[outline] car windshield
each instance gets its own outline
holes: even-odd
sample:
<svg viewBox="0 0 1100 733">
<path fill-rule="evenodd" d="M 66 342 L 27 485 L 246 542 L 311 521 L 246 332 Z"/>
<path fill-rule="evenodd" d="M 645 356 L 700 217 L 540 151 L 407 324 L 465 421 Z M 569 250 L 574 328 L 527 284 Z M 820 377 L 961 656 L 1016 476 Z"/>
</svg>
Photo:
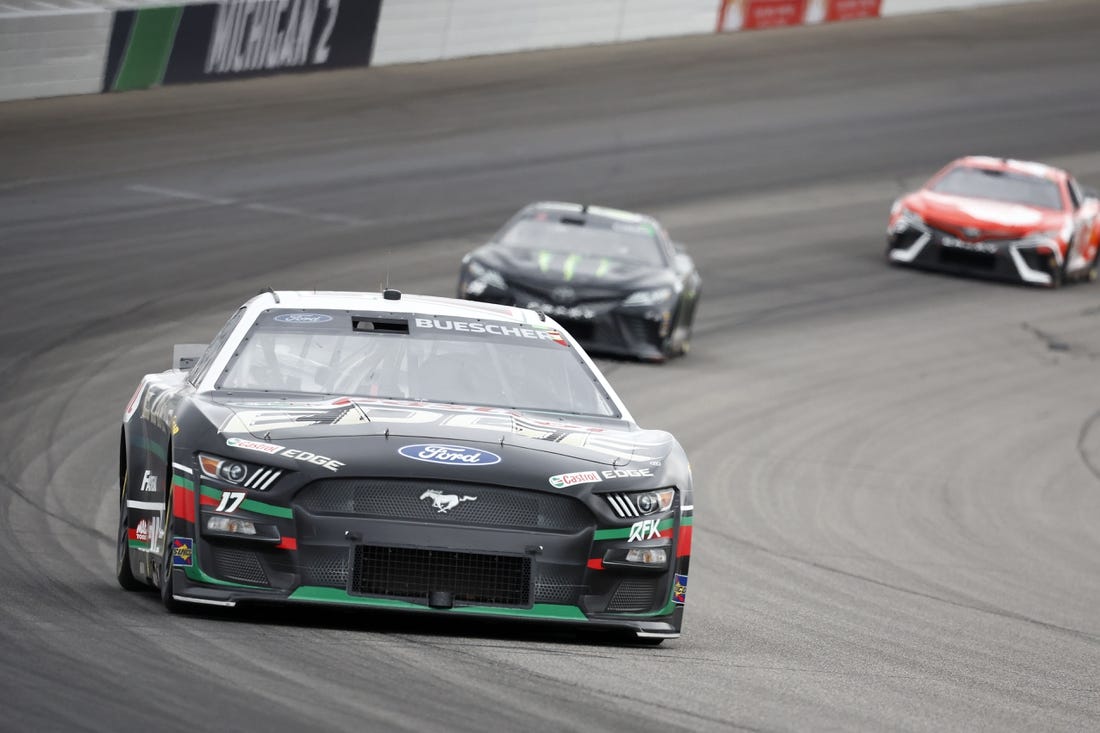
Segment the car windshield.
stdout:
<svg viewBox="0 0 1100 733">
<path fill-rule="evenodd" d="M 548 259 L 565 256 L 598 260 L 618 260 L 654 266 L 666 265 L 660 242 L 651 224 L 635 223 L 591 215 L 585 216 L 573 216 L 544 212 L 537 212 L 513 222 L 497 239 L 505 246 L 537 251 L 540 258 Z"/>
<path fill-rule="evenodd" d="M 1058 185 L 1050 179 L 1013 171 L 1005 171 L 969 166 L 958 166 L 949 171 L 932 186 L 931 190 L 940 193 L 994 200 L 1042 208 L 1060 210 L 1062 202 Z"/>
<path fill-rule="evenodd" d="M 219 389 L 306 393 L 329 395 L 373 397 L 617 417 L 621 414 L 577 351 L 554 329 L 503 322 L 422 315 L 372 316 L 336 311 L 309 312 L 270 310 L 261 315 L 240 344 L 217 385 Z"/>
</svg>

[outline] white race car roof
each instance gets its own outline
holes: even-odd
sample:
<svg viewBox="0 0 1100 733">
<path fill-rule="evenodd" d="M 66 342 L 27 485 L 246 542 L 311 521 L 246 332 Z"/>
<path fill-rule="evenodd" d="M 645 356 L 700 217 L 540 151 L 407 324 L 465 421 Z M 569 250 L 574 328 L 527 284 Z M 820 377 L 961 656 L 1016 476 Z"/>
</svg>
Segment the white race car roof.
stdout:
<svg viewBox="0 0 1100 733">
<path fill-rule="evenodd" d="M 643 214 L 612 208 L 597 206 L 585 206 L 575 203 L 552 201 L 541 201 L 531 205 L 533 208 L 558 210 L 573 213 L 588 213 L 629 223 L 656 223 L 653 218 Z"/>
<path fill-rule="evenodd" d="M 400 299 L 387 299 L 379 292 L 323 291 L 265 291 L 248 302 L 248 307 L 295 309 L 327 309 L 357 311 L 381 311 L 397 313 L 413 313 L 469 319 L 485 319 L 523 324 L 536 324 L 542 321 L 537 313 L 527 309 L 433 296 L 409 294 L 401 294 Z"/>
</svg>

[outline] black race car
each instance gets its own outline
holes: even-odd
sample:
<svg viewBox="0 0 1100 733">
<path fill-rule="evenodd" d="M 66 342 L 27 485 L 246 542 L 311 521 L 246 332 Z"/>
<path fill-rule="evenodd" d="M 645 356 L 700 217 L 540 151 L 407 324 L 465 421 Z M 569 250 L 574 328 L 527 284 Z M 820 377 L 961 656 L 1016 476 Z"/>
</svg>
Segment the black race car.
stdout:
<svg viewBox="0 0 1100 733">
<path fill-rule="evenodd" d="M 556 318 L 588 351 L 657 361 L 688 352 L 700 291 L 700 277 L 693 262 L 680 245 L 673 243 L 659 223 L 651 217 L 612 209 L 556 202 L 531 203 L 514 216 L 487 244 L 464 256 L 458 285 L 459 298 L 528 308 Z"/>
<path fill-rule="evenodd" d="M 257 601 L 358 606 L 430 614 L 474 615 L 561 622 L 628 631 L 646 643 L 679 635 L 687 584 L 693 509 L 691 473 L 683 450 L 669 433 L 640 429 L 590 358 L 554 320 L 529 310 L 388 292 L 384 294 L 265 292 L 238 309 L 208 346 L 177 346 L 174 369 L 145 376 L 125 410 L 121 436 L 117 579 L 126 590 L 156 587 L 169 611 L 197 604 L 228 606 Z"/>
</svg>

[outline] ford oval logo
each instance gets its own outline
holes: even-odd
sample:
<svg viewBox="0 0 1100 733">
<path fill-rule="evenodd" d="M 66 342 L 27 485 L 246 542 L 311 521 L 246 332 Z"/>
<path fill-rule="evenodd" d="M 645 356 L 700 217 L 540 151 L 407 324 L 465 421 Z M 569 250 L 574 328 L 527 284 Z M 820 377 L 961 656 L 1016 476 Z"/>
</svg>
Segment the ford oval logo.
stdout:
<svg viewBox="0 0 1100 733">
<path fill-rule="evenodd" d="M 273 320 L 282 323 L 307 324 L 329 322 L 333 320 L 332 316 L 326 314 L 308 313 L 288 313 L 275 316 Z"/>
<path fill-rule="evenodd" d="M 501 457 L 491 452 L 462 446 L 434 444 L 417 444 L 405 446 L 399 449 L 399 453 L 406 458 L 437 464 L 463 466 L 480 466 L 491 465 L 501 462 Z"/>
</svg>

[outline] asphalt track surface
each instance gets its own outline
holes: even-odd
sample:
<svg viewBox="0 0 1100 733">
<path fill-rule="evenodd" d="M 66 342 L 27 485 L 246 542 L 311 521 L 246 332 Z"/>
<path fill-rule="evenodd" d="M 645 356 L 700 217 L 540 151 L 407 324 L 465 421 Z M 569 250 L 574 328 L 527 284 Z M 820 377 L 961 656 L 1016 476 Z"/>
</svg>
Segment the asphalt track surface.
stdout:
<svg viewBox="0 0 1100 733">
<path fill-rule="evenodd" d="M 1100 186 L 1100 4 L 1082 0 L 796 30 L 679 40 L 0 106 L 0 730 L 988 730 L 1100 730 L 1100 285 L 1035 290 L 891 268 L 882 261 L 885 214 L 894 196 L 956 155 L 975 152 L 1054 160 Z M 704 297 L 692 354 L 666 366 L 603 362 L 641 424 L 677 433 L 694 463 L 697 521 L 684 636 L 655 649 L 617 645 L 569 633 L 497 623 L 439 623 L 375 614 L 304 611 L 167 615 L 151 595 L 121 592 L 112 576 L 118 425 L 122 409 L 141 374 L 166 368 L 174 342 L 206 341 L 237 304 L 263 287 L 373 289 L 385 281 L 410 292 L 452 294 L 459 256 L 517 207 L 535 198 L 577 199 L 653 211 L 688 246 L 704 273 Z"/>
</svg>

